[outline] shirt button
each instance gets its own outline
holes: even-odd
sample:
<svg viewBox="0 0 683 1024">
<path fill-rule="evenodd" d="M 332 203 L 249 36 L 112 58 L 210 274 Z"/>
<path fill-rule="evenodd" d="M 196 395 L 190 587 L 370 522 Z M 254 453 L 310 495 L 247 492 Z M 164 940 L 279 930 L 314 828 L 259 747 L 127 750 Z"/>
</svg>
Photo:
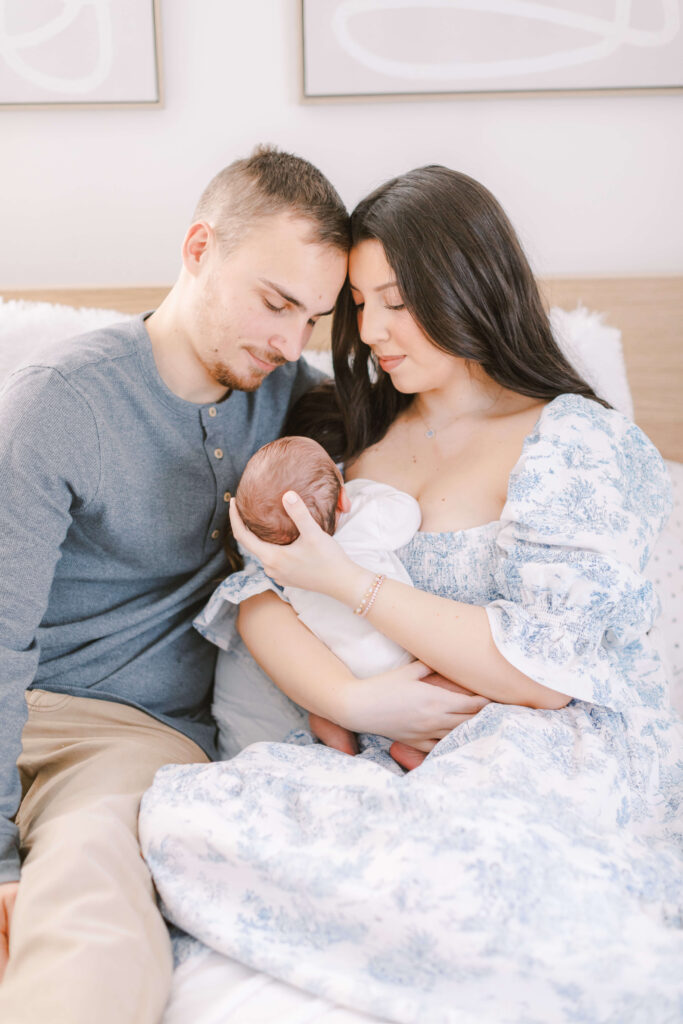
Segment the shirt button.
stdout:
<svg viewBox="0 0 683 1024">
<path fill-rule="evenodd" d="M 226 503 L 230 501 L 231 499 L 231 494 L 229 491 L 225 491 L 227 492 L 224 492 L 223 499 Z"/>
<path fill-rule="evenodd" d="M 208 413 L 210 417 L 214 417 L 217 415 L 217 411 L 215 407 L 213 407 L 213 406 L 209 408 Z"/>
<path fill-rule="evenodd" d="M 211 538 L 215 540 L 219 538 L 221 532 L 217 529 L 211 533 Z"/>
<path fill-rule="evenodd" d="M 214 456 L 218 459 L 222 459 L 223 457 L 223 453 L 222 449 L 218 448 L 217 447 L 214 451 Z"/>
</svg>

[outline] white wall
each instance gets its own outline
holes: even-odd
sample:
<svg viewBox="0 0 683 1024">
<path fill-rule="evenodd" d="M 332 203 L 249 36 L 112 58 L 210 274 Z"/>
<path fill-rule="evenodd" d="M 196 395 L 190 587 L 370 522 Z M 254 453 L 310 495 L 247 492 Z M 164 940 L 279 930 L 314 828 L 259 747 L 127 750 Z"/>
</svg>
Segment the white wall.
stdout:
<svg viewBox="0 0 683 1024">
<path fill-rule="evenodd" d="M 0 289 L 161 284 L 175 280 L 179 244 L 197 196 L 214 172 L 261 141 L 270 141 L 307 157 L 327 172 L 349 205 L 386 178 L 423 163 L 442 162 L 480 178 L 500 198 L 518 229 L 537 272 L 544 274 L 683 273 L 683 96 L 579 96 L 304 105 L 299 102 L 299 0 L 162 0 L 162 38 L 166 100 L 163 110 L 0 111 Z"/>
</svg>

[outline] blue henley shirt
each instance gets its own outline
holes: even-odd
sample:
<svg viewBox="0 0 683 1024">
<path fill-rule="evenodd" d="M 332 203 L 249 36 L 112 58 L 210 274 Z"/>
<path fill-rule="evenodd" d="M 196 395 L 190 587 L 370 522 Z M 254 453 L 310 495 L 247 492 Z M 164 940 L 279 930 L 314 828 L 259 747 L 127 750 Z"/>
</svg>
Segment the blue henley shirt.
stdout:
<svg viewBox="0 0 683 1024">
<path fill-rule="evenodd" d="M 19 878 L 18 834 L 13 821 L 22 795 L 16 763 L 27 713 L 24 692 L 29 687 L 129 704 L 183 732 L 214 757 L 214 728 L 209 709 L 216 650 L 192 628 L 192 621 L 225 572 L 222 538 L 228 519 L 228 502 L 250 455 L 280 433 L 290 405 L 321 376 L 302 360 L 275 369 L 254 393 L 235 392 L 215 404 L 193 404 L 170 392 L 158 374 L 143 317 L 51 346 L 48 356 L 14 371 L 0 392 L 0 696 L 2 735 L 0 762 L 0 882 Z"/>
</svg>

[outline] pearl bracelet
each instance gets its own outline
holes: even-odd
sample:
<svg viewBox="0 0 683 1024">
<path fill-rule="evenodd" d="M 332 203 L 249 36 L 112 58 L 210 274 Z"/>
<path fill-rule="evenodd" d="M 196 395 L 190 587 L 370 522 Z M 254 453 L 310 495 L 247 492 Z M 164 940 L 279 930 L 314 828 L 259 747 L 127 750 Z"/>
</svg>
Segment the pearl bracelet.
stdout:
<svg viewBox="0 0 683 1024">
<path fill-rule="evenodd" d="M 374 579 L 372 583 L 366 591 L 358 605 L 354 610 L 354 613 L 362 617 L 366 616 L 370 610 L 385 579 L 385 574 L 378 574 Z"/>
</svg>

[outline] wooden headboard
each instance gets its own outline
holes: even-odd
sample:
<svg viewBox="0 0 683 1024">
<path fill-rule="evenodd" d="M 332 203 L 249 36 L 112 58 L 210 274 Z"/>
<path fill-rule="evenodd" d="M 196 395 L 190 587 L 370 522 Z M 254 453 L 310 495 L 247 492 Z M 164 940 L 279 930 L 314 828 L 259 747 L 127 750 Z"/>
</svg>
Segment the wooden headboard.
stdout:
<svg viewBox="0 0 683 1024">
<path fill-rule="evenodd" d="M 579 304 L 605 314 L 605 322 L 621 330 L 630 386 L 634 400 L 636 421 L 667 458 L 683 461 L 683 276 L 653 277 L 550 278 L 541 280 L 541 290 L 548 305 L 571 310 Z M 5 299 L 19 298 L 78 306 L 105 308 L 134 313 L 155 308 L 169 289 L 162 287 L 144 288 L 111 288 L 67 290 L 13 291 L 0 292 Z M 325 348 L 329 343 L 329 323 L 320 322 L 310 344 L 315 348 Z"/>
</svg>

